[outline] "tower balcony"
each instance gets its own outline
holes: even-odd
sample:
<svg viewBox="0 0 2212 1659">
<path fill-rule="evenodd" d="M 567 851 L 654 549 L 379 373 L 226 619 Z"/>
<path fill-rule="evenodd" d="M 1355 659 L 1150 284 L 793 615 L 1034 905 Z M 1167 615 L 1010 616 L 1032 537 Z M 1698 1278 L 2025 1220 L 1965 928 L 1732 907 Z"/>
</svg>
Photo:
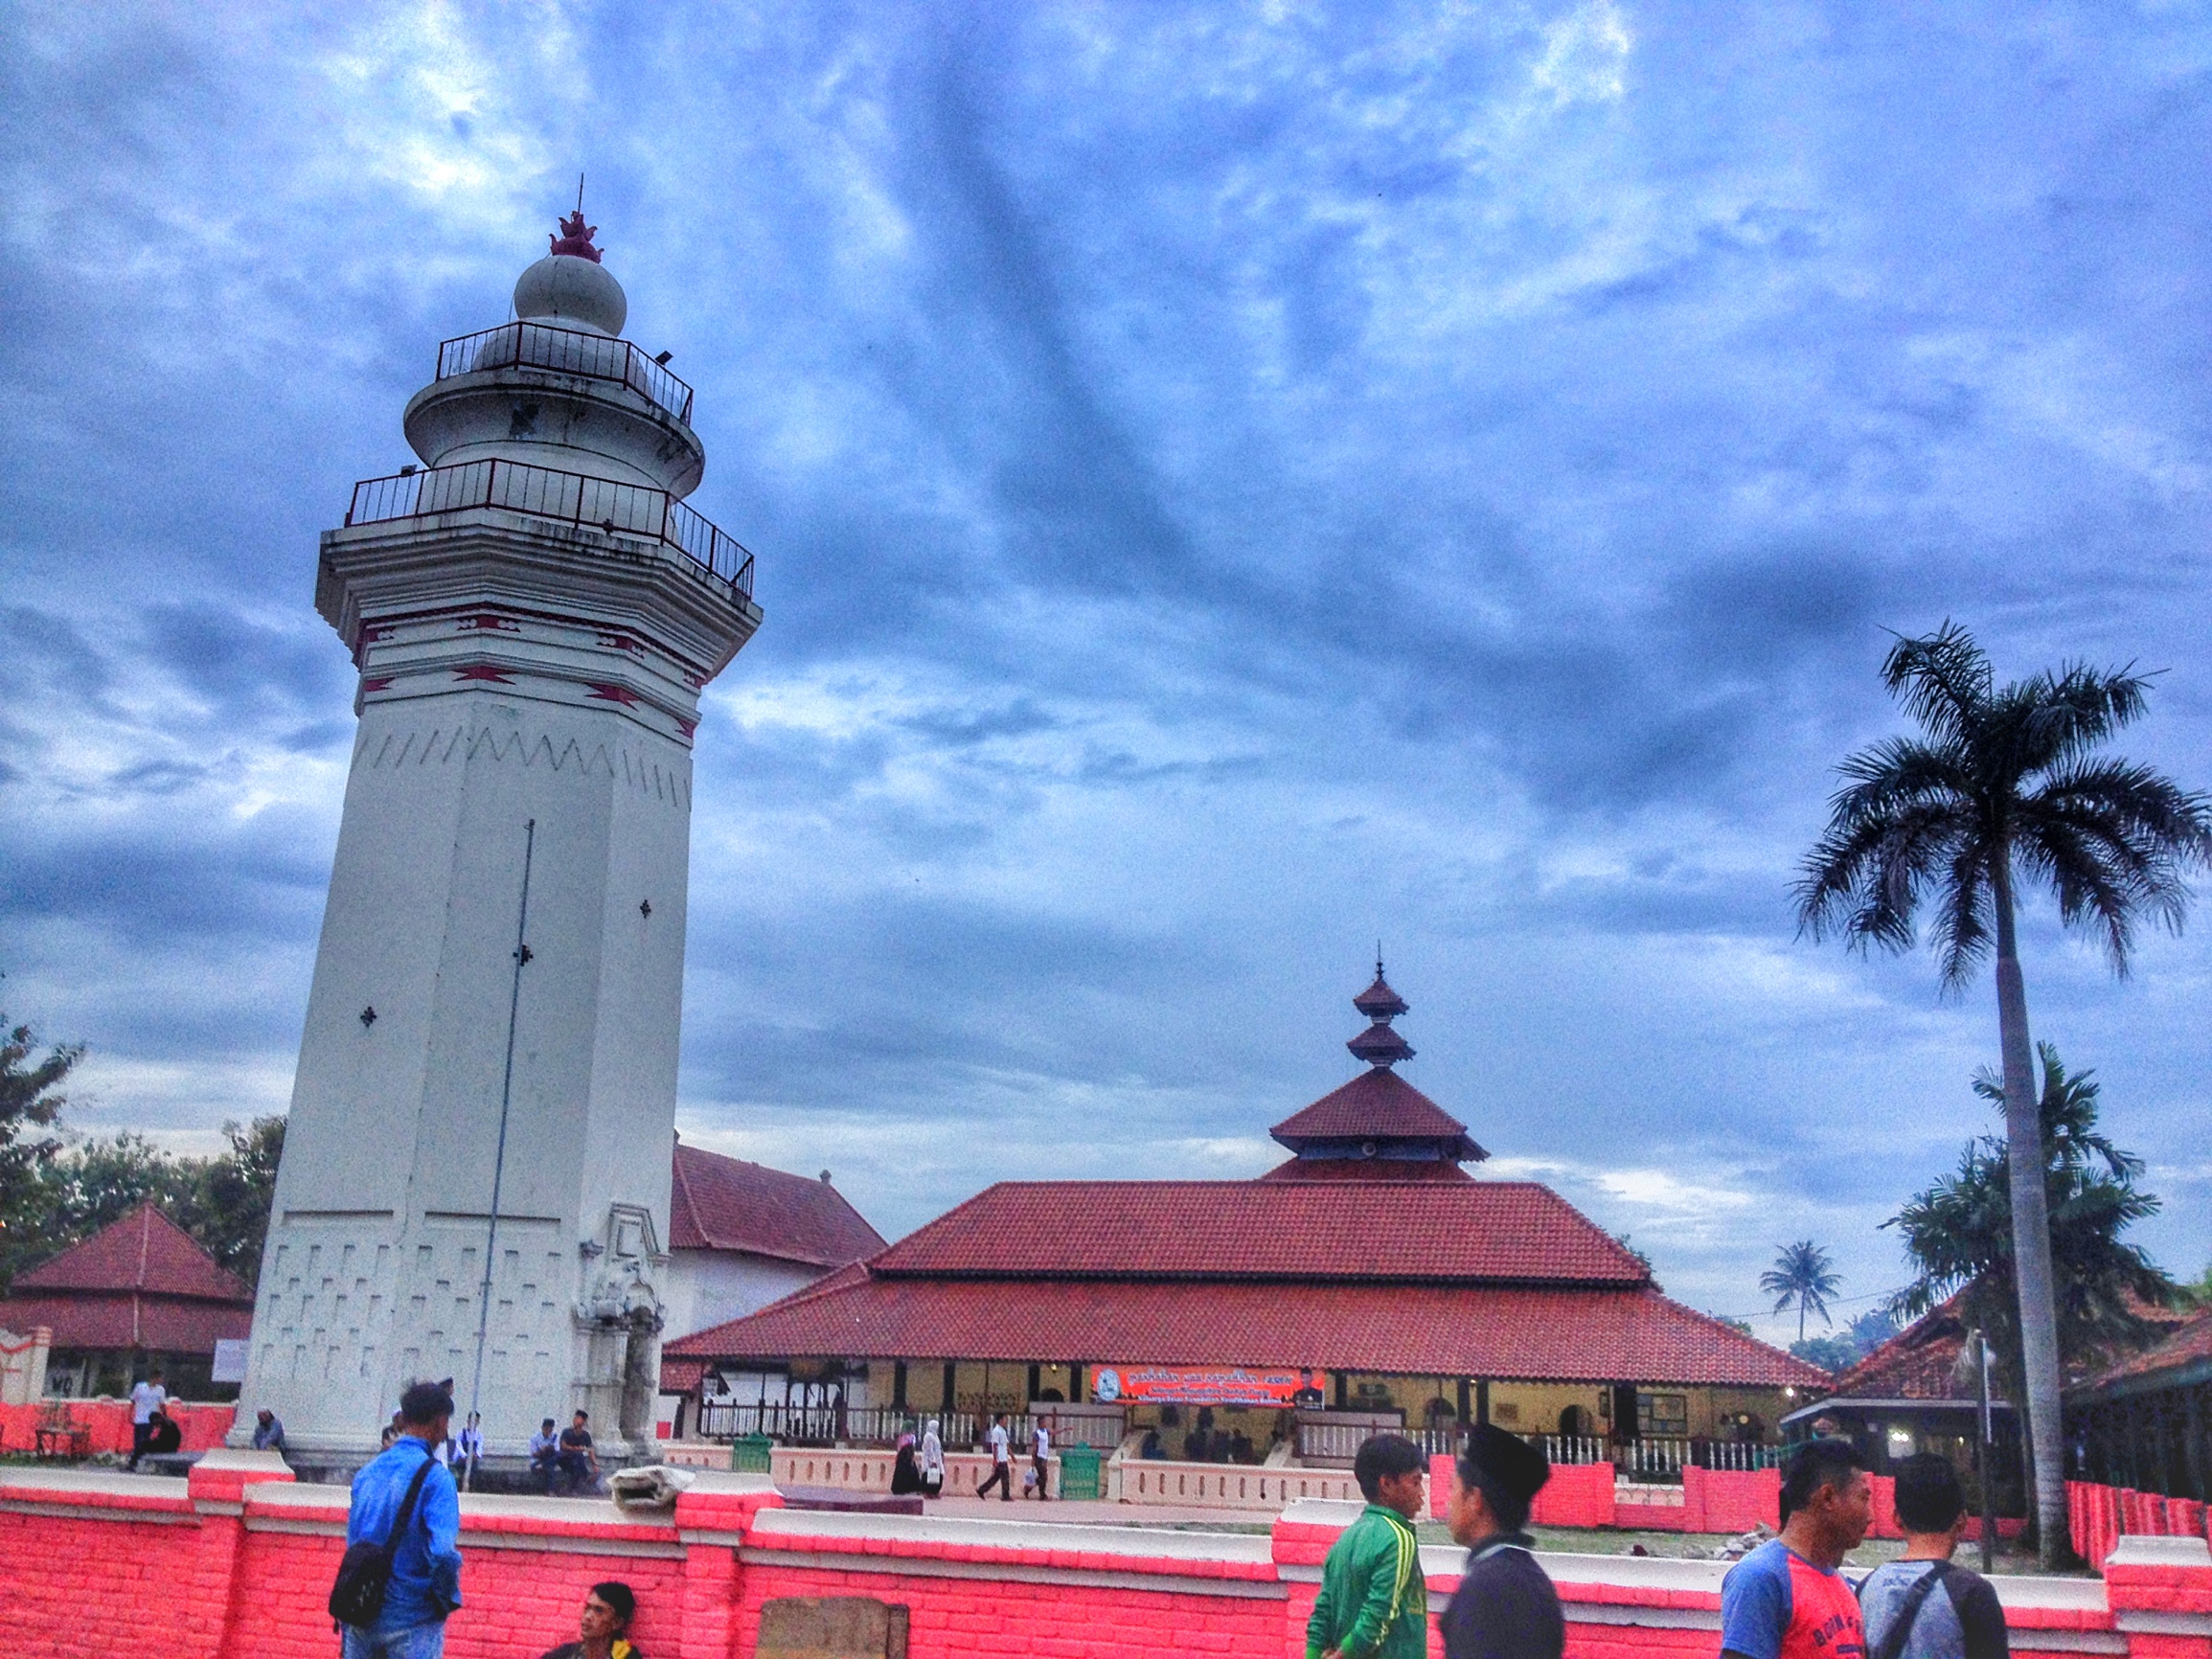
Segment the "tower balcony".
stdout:
<svg viewBox="0 0 2212 1659">
<path fill-rule="evenodd" d="M 652 539 L 674 551 L 699 575 L 726 586 L 734 600 L 751 601 L 755 559 L 750 552 L 688 505 L 661 489 L 493 458 L 443 467 L 407 468 L 399 473 L 356 483 L 344 523 L 347 527 L 451 513 L 475 509 L 497 509 L 606 534 Z"/>
<path fill-rule="evenodd" d="M 538 322 L 515 321 L 442 342 L 439 349 L 436 379 L 444 380 L 469 374 L 513 368 L 545 370 L 557 374 L 608 381 L 627 386 L 688 425 L 694 390 L 660 362 L 626 340 Z"/>
</svg>

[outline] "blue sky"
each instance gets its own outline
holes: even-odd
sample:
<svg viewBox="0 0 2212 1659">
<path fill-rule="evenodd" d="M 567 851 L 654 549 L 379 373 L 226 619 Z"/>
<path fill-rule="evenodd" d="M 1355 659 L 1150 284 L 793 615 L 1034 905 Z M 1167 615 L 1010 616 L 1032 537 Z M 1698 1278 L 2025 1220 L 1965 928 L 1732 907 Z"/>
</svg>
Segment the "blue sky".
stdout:
<svg viewBox="0 0 2212 1659">
<path fill-rule="evenodd" d="M 1254 1173 L 1275 1159 L 1264 1127 L 1350 1076 L 1351 1008 L 1380 937 L 1420 1054 L 1403 1075 L 1469 1122 L 1502 1171 L 1541 1177 L 1651 1253 L 1670 1291 L 1739 1314 L 1777 1242 L 1817 1239 L 1865 1299 L 1903 1281 L 1886 1216 L 1992 1122 L 1967 1083 L 1995 1046 L 1988 988 L 1945 1003 L 1927 956 L 1866 963 L 1795 939 L 1786 890 L 1844 753 L 1898 725 L 1875 679 L 1888 635 L 1962 620 L 2013 673 L 2077 656 L 2168 670 L 2127 752 L 2210 785 L 2212 18 L 2204 8 L 1585 5 L 615 7 L 10 8 L 0 21 L 7 455 L 0 498 L 0 956 L 8 1011 L 91 1045 L 75 1122 L 202 1148 L 217 1123 L 285 1102 L 353 729 L 347 655 L 310 608 L 315 542 L 361 478 L 406 460 L 398 416 L 445 338 L 497 321 L 580 170 L 637 338 L 694 383 L 709 471 L 695 504 L 757 551 L 765 627 L 709 694 L 699 734 L 681 1127 L 699 1142 L 836 1180 L 892 1236 L 998 1177 Z M 2124 985 L 2038 905 L 2025 938 L 2035 1032 L 2103 1077 L 2112 1130 L 2149 1157 L 2168 1212 L 2143 1237 L 2176 1269 L 2207 1261 L 2210 918 L 2180 941 L 2153 935 Z"/>
</svg>

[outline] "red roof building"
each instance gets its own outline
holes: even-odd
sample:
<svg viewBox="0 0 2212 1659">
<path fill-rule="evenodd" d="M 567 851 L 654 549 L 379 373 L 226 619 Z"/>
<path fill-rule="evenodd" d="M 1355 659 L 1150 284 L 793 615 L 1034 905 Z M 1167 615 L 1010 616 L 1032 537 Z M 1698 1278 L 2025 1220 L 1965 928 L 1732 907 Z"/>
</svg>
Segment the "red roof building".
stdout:
<svg viewBox="0 0 2212 1659">
<path fill-rule="evenodd" d="M 994 1185 L 895 1244 L 755 1313 L 665 1345 L 663 1390 L 687 1393 L 726 1384 L 741 1402 L 835 1398 L 851 1433 L 850 1411 L 1023 1411 L 1035 1400 L 1117 1402 L 1132 1425 L 1157 1420 L 1160 1407 L 1209 1401 L 1225 1412 L 1281 1406 L 1495 1420 L 1525 1432 L 1737 1437 L 1776 1423 L 1796 1391 L 1827 1381 L 1821 1371 L 1665 1297 L 1641 1261 L 1548 1188 L 1473 1179 L 1461 1166 L 1487 1156 L 1460 1122 L 1393 1074 L 1413 1052 L 1390 1022 L 1407 1011 L 1379 969 L 1356 1005 L 1372 1023 L 1350 1046 L 1371 1070 L 1274 1127 L 1292 1158 L 1256 1180 L 1006 1182 Z"/>
<path fill-rule="evenodd" d="M 678 1139 L 673 1154 L 669 1268 L 664 1279 L 663 1311 L 666 1330 L 674 1337 L 728 1321 L 787 1296 L 833 1270 L 881 1251 L 885 1241 L 832 1184 L 827 1171 L 814 1180 L 684 1144 Z"/>
<path fill-rule="evenodd" d="M 2069 1437 L 2077 1464 L 2068 1472 L 2087 1479 L 2203 1503 L 2212 1500 L 2212 1308 L 2179 1312 L 2162 1310 L 2174 1322 L 2164 1335 L 2141 1352 L 2122 1359 L 2066 1394 Z"/>
<path fill-rule="evenodd" d="M 252 1290 L 150 1202 L 14 1279 L 11 1293 L 0 1305 L 0 1327 L 23 1331 L 45 1326 L 53 1334 L 47 1384 L 52 1393 L 119 1392 L 149 1365 L 162 1366 L 172 1393 L 205 1392 L 217 1340 L 243 1340 L 251 1329 Z"/>
</svg>

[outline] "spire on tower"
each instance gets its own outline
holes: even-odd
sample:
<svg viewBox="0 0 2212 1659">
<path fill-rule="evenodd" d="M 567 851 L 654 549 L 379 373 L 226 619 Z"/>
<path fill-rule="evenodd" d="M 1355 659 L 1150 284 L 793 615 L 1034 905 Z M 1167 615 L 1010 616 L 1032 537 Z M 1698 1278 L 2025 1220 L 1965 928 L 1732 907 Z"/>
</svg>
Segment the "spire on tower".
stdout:
<svg viewBox="0 0 2212 1659">
<path fill-rule="evenodd" d="M 1379 947 L 1376 978 L 1370 987 L 1353 1000 L 1355 1008 L 1371 1021 L 1369 1029 L 1349 1041 L 1347 1047 L 1355 1057 L 1385 1070 L 1399 1061 L 1412 1057 L 1416 1051 L 1390 1026 L 1393 1019 L 1409 1011 L 1409 1005 L 1387 985 Z"/>
<path fill-rule="evenodd" d="M 549 237 L 552 254 L 584 259 L 596 264 L 602 261 L 602 252 L 594 246 L 592 240 L 599 227 L 585 223 L 581 208 L 582 182 L 580 177 L 579 210 L 559 220 L 559 235 Z"/>
</svg>

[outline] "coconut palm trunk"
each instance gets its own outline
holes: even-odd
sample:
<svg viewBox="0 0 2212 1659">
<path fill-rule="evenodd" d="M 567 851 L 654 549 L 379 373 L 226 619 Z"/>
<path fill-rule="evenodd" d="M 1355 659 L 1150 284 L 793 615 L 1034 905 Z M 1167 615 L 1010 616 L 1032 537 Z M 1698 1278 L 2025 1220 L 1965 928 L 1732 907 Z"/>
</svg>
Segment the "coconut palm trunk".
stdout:
<svg viewBox="0 0 2212 1659">
<path fill-rule="evenodd" d="M 1999 846 L 1992 873 L 1996 979 L 2017 1294 L 2019 1307 L 2022 1369 L 2041 1565 L 2053 1570 L 2063 1559 L 2069 1534 L 2063 1455 L 2062 1377 L 2042 1146 L 2023 978 L 2018 956 L 2009 849 Z"/>
</svg>

